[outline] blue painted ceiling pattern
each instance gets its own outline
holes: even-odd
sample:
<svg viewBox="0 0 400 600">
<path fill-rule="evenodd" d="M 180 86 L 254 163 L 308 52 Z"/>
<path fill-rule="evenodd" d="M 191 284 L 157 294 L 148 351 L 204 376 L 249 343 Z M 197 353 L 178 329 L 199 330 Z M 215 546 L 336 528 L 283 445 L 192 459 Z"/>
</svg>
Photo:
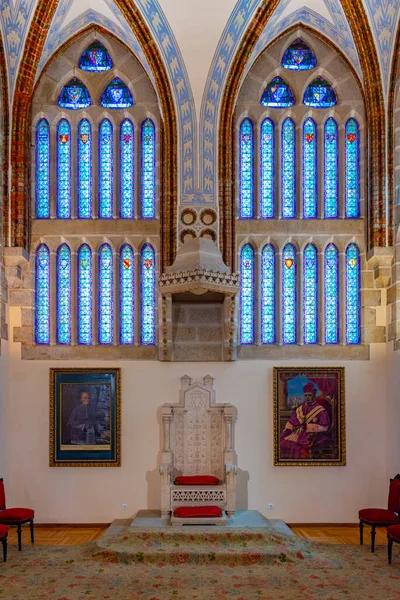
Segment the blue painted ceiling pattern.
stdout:
<svg viewBox="0 0 400 600">
<path fill-rule="evenodd" d="M 360 78 L 362 79 L 361 67 L 359 62 L 356 48 L 349 28 L 341 9 L 334 14 L 339 17 L 336 21 L 337 25 L 333 25 L 329 20 L 319 14 L 308 8 L 300 8 L 283 19 L 279 19 L 285 7 L 283 2 L 282 2 L 264 29 L 252 53 L 245 70 L 244 77 L 245 77 L 257 58 L 266 46 L 267 46 L 283 32 L 297 23 L 306 25 L 313 29 L 322 33 L 328 38 L 334 41 L 350 61 Z M 329 7 L 332 17 L 334 16 L 329 5 Z"/>
<path fill-rule="evenodd" d="M 383 82 L 387 94 L 389 88 L 392 56 L 394 51 L 394 46 L 400 15 L 400 0 L 363 0 L 370 18 L 370 22 L 374 35 L 380 60 L 382 73 Z"/>
<path fill-rule="evenodd" d="M 57 49 L 61 47 L 66 41 L 89 25 L 93 24 L 98 25 L 113 33 L 116 37 L 120 39 L 129 47 L 130 47 L 145 69 L 154 84 L 154 78 L 147 61 L 136 38 L 120 12 L 112 0 L 106 0 L 107 4 L 117 18 L 120 25 L 119 27 L 111 20 L 93 9 L 89 9 L 77 17 L 62 29 L 62 25 L 74 1 L 75 0 L 61 0 L 54 17 L 44 48 L 36 76 L 36 81 L 48 60 Z"/>
<path fill-rule="evenodd" d="M 8 74 L 9 92 L 10 99 L 11 99 L 15 85 L 19 62 L 22 55 L 25 39 L 35 4 L 37 0 L 0 0 L 0 24 L 1 28 Z"/>
</svg>

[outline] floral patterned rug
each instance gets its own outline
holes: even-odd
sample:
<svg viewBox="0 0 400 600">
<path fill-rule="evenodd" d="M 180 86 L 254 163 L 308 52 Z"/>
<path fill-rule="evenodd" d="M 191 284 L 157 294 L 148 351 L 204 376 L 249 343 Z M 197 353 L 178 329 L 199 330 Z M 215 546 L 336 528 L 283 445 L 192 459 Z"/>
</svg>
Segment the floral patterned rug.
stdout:
<svg viewBox="0 0 400 600">
<path fill-rule="evenodd" d="M 90 543 L 71 547 L 40 547 L 24 546 L 21 552 L 10 546 L 8 563 L 0 563 L 0 599 L 15 600 L 168 600 L 251 600 L 261 598 L 271 600 L 336 600 L 347 598 L 354 600 L 400 600 L 400 549 L 395 546 L 392 566 L 387 565 L 386 546 L 379 546 L 373 555 L 368 546 L 340 546 L 324 545 L 259 529 L 246 529 L 231 531 L 221 528 L 206 529 L 184 527 L 165 530 L 129 530 L 121 535 L 104 536 Z"/>
</svg>

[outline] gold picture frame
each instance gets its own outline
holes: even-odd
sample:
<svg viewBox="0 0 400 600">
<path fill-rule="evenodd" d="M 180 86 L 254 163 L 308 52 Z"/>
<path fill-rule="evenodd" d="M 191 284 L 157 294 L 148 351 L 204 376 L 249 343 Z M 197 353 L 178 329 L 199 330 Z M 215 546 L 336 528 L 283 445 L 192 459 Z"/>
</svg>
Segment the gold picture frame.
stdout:
<svg viewBox="0 0 400 600">
<path fill-rule="evenodd" d="M 345 413 L 345 367 L 273 367 L 273 412 L 274 466 L 346 466 Z"/>
<path fill-rule="evenodd" d="M 119 467 L 121 463 L 121 368 L 50 368 L 50 377 L 49 466 L 54 467 Z"/>
</svg>

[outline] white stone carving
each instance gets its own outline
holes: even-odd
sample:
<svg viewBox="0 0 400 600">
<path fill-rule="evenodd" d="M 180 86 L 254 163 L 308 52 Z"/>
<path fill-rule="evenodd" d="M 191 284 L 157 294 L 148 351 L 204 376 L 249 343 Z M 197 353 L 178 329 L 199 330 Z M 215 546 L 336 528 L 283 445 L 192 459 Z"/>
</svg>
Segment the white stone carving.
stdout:
<svg viewBox="0 0 400 600">
<path fill-rule="evenodd" d="M 193 382 L 189 376 L 183 376 L 181 380 L 180 402 L 176 404 L 164 404 L 162 408 L 162 463 L 160 467 L 161 483 L 161 508 L 163 516 L 170 514 L 177 506 L 218 505 L 231 516 L 235 514 L 237 461 L 234 445 L 234 427 L 237 416 L 236 408 L 230 404 L 216 404 L 215 400 L 214 379 L 210 376 L 204 377 L 202 381 Z M 219 478 L 221 484 L 214 486 L 178 486 L 173 483 L 178 475 L 213 475 Z"/>
</svg>

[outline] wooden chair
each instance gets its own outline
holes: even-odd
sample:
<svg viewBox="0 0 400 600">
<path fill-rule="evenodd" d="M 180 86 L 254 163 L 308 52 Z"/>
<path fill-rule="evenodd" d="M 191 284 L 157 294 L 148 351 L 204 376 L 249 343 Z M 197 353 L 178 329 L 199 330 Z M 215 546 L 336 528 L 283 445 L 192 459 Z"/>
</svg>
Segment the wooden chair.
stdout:
<svg viewBox="0 0 400 600">
<path fill-rule="evenodd" d="M 6 499 L 3 478 L 0 478 L 0 524 L 8 526 L 16 526 L 18 535 L 18 550 L 21 551 L 22 545 L 22 525 L 29 523 L 31 535 L 31 543 L 34 544 L 34 510 L 27 508 L 6 508 Z"/>
<path fill-rule="evenodd" d="M 0 541 L 2 542 L 3 550 L 3 559 L 5 563 L 7 559 L 7 543 L 8 531 L 8 527 L 4 525 L 0 525 Z"/>
<path fill-rule="evenodd" d="M 392 525 L 394 526 L 389 526 L 387 529 L 388 545 L 388 561 L 390 565 L 392 561 L 392 550 L 393 544 L 394 542 L 399 543 L 400 543 L 400 525 Z"/>
<path fill-rule="evenodd" d="M 400 480 L 396 477 L 390 481 L 388 500 L 388 509 L 372 508 L 367 508 L 359 511 L 360 543 L 363 546 L 363 530 L 364 524 L 371 526 L 371 551 L 375 552 L 375 545 L 376 527 L 386 527 L 400 524 L 400 519 L 399 515 L 400 511 Z"/>
</svg>

